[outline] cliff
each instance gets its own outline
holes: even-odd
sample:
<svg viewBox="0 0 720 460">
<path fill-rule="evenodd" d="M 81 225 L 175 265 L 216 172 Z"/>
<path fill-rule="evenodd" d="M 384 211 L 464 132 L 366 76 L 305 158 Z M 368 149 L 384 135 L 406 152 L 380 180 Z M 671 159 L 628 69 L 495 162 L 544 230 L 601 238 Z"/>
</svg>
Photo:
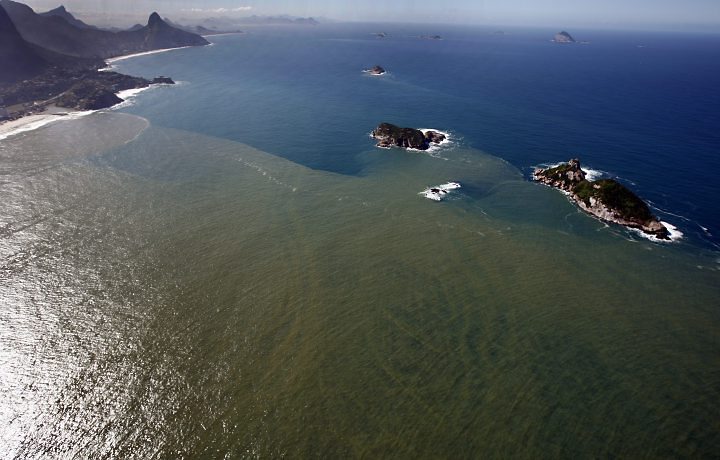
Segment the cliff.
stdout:
<svg viewBox="0 0 720 460">
<path fill-rule="evenodd" d="M 585 172 L 581 169 L 579 160 L 573 159 L 568 162 L 552 168 L 534 170 L 534 179 L 542 183 L 567 192 L 571 199 L 583 210 L 605 221 L 636 229 L 660 239 L 669 239 L 669 231 L 652 213 L 645 202 L 623 185 L 613 179 L 603 179 L 595 181 L 587 181 Z"/>
</svg>

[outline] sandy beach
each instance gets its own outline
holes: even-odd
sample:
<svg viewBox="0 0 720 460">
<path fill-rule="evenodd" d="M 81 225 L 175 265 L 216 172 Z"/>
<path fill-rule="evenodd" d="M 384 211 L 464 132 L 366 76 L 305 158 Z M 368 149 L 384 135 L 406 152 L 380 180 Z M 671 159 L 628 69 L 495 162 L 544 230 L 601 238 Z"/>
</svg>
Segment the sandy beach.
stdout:
<svg viewBox="0 0 720 460">
<path fill-rule="evenodd" d="M 77 118 L 93 112 L 91 111 L 72 111 L 65 108 L 49 105 L 43 112 L 25 116 L 18 119 L 0 122 L 0 141 L 9 137 L 20 133 L 34 130 L 46 125 L 57 121 Z"/>
</svg>

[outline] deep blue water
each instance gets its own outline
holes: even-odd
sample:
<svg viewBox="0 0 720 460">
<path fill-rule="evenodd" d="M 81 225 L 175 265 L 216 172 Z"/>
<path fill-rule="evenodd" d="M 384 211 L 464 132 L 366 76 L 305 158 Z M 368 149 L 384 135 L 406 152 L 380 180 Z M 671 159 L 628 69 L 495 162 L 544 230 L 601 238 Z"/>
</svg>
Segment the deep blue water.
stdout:
<svg viewBox="0 0 720 460">
<path fill-rule="evenodd" d="M 155 124 L 237 140 L 311 167 L 346 174 L 361 174 L 363 152 L 373 148 L 367 133 L 381 121 L 415 127 L 432 127 L 449 131 L 464 144 L 503 158 L 527 174 L 534 165 L 579 157 L 584 165 L 620 179 L 651 203 L 661 218 L 679 227 L 692 242 L 715 247 L 720 243 L 720 208 L 717 176 L 720 166 L 720 35 L 578 30 L 569 31 L 586 44 L 560 45 L 550 42 L 555 30 L 506 30 L 502 36 L 489 29 L 452 26 L 354 24 L 292 29 L 253 29 L 248 34 L 213 37 L 214 47 L 180 51 L 196 55 L 202 64 L 191 68 L 168 53 L 119 63 L 120 70 L 136 74 L 163 72 L 183 82 L 171 96 L 160 90 L 144 95 L 135 110 L 151 115 Z M 379 78 L 365 75 L 360 70 L 377 64 L 384 66 L 390 74 Z M 419 39 L 423 34 L 440 34 L 444 40 Z M 372 32 L 386 31 L 388 38 L 378 40 Z M 153 59 L 150 71 L 144 59 Z"/>
</svg>

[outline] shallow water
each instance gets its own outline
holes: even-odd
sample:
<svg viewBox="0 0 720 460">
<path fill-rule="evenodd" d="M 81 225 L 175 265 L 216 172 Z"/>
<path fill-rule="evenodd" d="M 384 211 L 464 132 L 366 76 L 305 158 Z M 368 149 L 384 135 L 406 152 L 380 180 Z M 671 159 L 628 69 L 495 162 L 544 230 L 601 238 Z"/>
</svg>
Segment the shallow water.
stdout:
<svg viewBox="0 0 720 460">
<path fill-rule="evenodd" d="M 158 108 L 142 105 L 173 93 L 160 88 L 141 94 L 129 113 L 101 113 L 9 138 L 0 143 L 0 262 L 0 389 L 0 441 L 7 457 L 169 458 L 278 456 L 527 457 L 706 457 L 718 452 L 720 258 L 715 253 L 687 242 L 659 245 L 587 217 L 556 191 L 528 182 L 517 167 L 459 142 L 434 154 L 375 149 L 362 131 L 365 148 L 343 152 L 354 173 L 312 168 L 227 137 L 169 124 L 169 116 L 153 117 Z M 458 180 L 463 185 L 438 204 L 419 195 L 427 186 Z"/>
</svg>

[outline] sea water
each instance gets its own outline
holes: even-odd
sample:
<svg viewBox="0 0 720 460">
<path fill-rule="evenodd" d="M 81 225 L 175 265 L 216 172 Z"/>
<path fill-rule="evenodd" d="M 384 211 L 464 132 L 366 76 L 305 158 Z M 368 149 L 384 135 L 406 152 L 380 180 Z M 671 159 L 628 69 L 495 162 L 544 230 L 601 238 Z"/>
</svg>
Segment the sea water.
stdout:
<svg viewBox="0 0 720 460">
<path fill-rule="evenodd" d="M 213 38 L 213 45 L 117 61 L 119 71 L 143 76 L 170 75 L 180 83 L 146 90 L 124 107 L 50 125 L 1 140 L 0 269 L 0 369 L 2 440 L 7 457 L 223 457 L 277 456 L 530 457 L 546 456 L 701 457 L 718 453 L 720 257 L 717 252 L 718 204 L 714 202 L 718 138 L 716 37 L 586 31 L 587 45 L 551 44 L 552 31 L 510 30 L 504 36 L 474 27 L 357 25 L 275 28 Z M 685 234 L 678 243 L 658 244 L 580 213 L 561 193 L 527 180 L 533 166 L 572 158 L 605 175 L 619 178 L 652 203 L 654 211 Z M 382 121 L 449 132 L 452 142 L 428 153 L 376 148 L 367 134 Z M 421 196 L 425 188 L 452 181 L 462 185 L 438 203 Z M 361 70 L 379 63 L 389 73 L 371 78 Z M 438 33 L 443 40 L 421 40 L 418 36 Z"/>
</svg>

